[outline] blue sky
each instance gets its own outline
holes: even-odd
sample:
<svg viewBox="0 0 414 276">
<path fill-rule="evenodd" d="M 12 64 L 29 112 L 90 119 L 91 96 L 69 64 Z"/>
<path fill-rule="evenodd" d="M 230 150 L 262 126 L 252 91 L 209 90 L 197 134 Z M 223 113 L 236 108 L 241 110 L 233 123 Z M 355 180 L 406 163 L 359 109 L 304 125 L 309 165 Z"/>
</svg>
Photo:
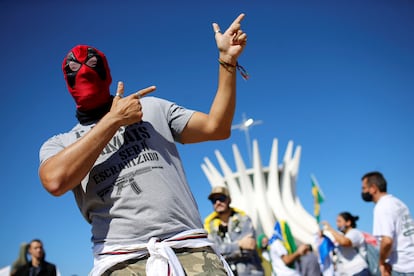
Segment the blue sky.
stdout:
<svg viewBox="0 0 414 276">
<path fill-rule="evenodd" d="M 257 139 L 264 165 L 268 164 L 272 139 L 279 139 L 279 161 L 289 140 L 303 147 L 297 187 L 301 202 L 308 211 L 313 212 L 310 175 L 315 174 L 327 199 L 321 206 L 321 218 L 334 224 L 337 213 L 347 210 L 360 216 L 358 227 L 370 233 L 373 204 L 363 203 L 360 197 L 360 178 L 366 171 L 381 170 L 389 182 L 389 192 L 401 198 L 414 211 L 412 174 L 414 162 L 414 107 L 414 1 L 407 1 L 187 1 L 150 1 L 140 5 L 138 1 L 4 1 L 0 2 L 0 28 L 3 40 L 0 46 L 0 59 L 4 67 L 0 77 L 4 102 L 0 110 L 3 130 L 1 137 L 2 199 L 0 206 L 0 219 L 2 224 L 0 268 L 11 264 L 17 256 L 20 243 L 37 237 L 44 241 L 48 261 L 56 263 L 63 275 L 86 275 L 92 266 L 90 229 L 78 210 L 71 193 L 55 199 L 43 189 L 38 178 L 38 150 L 42 143 L 52 135 L 69 130 L 76 123 L 74 102 L 67 91 L 61 70 L 61 63 L 67 51 L 77 44 L 89 44 L 103 51 L 108 57 L 113 79 L 112 92 L 118 79 L 124 81 L 127 93 L 155 84 L 158 90 L 152 95 L 168 99 L 190 108 L 208 112 L 216 87 L 218 56 L 211 23 L 215 21 L 224 29 L 243 11 L 246 15 L 241 28 L 248 34 L 248 44 L 239 61 L 252 76 L 248 81 L 238 80 L 237 106 L 234 123 L 240 123 L 243 113 L 264 123 L 250 128 L 250 139 Z M 243 132 L 235 130 L 230 139 L 225 141 L 179 146 L 188 179 L 203 218 L 212 210 L 206 198 L 211 188 L 201 169 L 204 156 L 215 162 L 214 150 L 218 149 L 234 169 L 231 145 L 236 143 L 248 163 L 246 140 Z"/>
</svg>

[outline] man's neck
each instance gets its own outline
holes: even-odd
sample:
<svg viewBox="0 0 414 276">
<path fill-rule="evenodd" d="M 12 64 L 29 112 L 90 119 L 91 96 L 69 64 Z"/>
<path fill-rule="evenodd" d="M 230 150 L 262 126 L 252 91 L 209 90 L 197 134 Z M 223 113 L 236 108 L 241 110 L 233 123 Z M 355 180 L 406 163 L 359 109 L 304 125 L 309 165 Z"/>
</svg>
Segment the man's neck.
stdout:
<svg viewBox="0 0 414 276">
<path fill-rule="evenodd" d="M 41 263 L 41 260 L 40 260 L 36 258 L 32 258 L 32 261 L 31 262 L 33 267 L 39 267 Z"/>
<path fill-rule="evenodd" d="M 221 222 L 221 224 L 226 225 L 228 224 L 229 218 L 232 212 L 231 209 L 229 209 L 224 212 L 218 213 L 218 216 Z"/>
<path fill-rule="evenodd" d="M 373 198 L 374 203 L 377 203 L 382 197 L 387 195 L 387 192 L 384 192 L 380 193 Z"/>
</svg>

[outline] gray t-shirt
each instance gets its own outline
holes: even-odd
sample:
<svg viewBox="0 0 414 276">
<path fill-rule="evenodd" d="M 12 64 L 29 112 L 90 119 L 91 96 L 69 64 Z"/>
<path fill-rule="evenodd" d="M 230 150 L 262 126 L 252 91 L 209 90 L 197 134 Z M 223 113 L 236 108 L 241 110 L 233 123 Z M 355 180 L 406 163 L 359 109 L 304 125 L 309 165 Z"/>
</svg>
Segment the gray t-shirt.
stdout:
<svg viewBox="0 0 414 276">
<path fill-rule="evenodd" d="M 203 228 L 197 205 L 188 185 L 175 142 L 180 140 L 180 135 L 194 111 L 186 109 L 168 101 L 153 97 L 146 97 L 141 100 L 144 115 L 142 122 L 125 127 L 121 127 L 104 149 L 91 170 L 79 186 L 73 189 L 77 204 L 84 217 L 92 226 L 92 242 L 99 243 L 125 245 L 132 243 L 146 243 L 152 237 L 164 239 L 186 230 Z M 73 143 L 88 132 L 94 125 L 85 126 L 78 124 L 73 129 L 66 133 L 54 136 L 44 143 L 40 150 L 40 163 L 44 161 Z"/>
</svg>

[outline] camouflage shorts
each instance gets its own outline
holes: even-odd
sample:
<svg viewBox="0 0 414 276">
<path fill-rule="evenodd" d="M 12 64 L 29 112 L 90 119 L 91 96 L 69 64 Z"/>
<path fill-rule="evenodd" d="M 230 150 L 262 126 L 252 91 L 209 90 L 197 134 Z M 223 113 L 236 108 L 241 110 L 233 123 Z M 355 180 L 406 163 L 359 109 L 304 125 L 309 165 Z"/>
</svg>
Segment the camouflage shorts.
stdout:
<svg viewBox="0 0 414 276">
<path fill-rule="evenodd" d="M 210 247 L 204 247 L 200 248 L 188 248 L 176 249 L 174 250 L 183 268 L 185 275 L 190 276 L 226 276 L 227 274 L 225 269 L 220 259 Z M 114 266 L 106 271 L 102 276 L 142 276 L 146 275 L 145 269 L 146 267 L 147 258 L 143 259 L 134 259 L 125 261 Z"/>
</svg>

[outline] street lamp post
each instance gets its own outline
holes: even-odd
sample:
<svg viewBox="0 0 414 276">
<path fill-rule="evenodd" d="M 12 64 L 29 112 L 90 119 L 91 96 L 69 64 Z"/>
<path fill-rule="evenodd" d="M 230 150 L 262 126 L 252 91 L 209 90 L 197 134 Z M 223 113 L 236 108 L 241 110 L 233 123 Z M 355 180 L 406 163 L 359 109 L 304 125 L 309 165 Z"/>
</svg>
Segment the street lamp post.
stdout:
<svg viewBox="0 0 414 276">
<path fill-rule="evenodd" d="M 245 113 L 243 113 L 242 117 L 242 121 L 240 124 L 232 125 L 231 129 L 239 129 L 239 130 L 244 132 L 245 134 L 246 141 L 248 153 L 250 164 L 252 161 L 251 144 L 249 132 L 249 128 L 255 125 L 257 125 L 263 123 L 261 120 L 256 121 L 251 118 L 248 118 L 247 120 Z"/>
</svg>

